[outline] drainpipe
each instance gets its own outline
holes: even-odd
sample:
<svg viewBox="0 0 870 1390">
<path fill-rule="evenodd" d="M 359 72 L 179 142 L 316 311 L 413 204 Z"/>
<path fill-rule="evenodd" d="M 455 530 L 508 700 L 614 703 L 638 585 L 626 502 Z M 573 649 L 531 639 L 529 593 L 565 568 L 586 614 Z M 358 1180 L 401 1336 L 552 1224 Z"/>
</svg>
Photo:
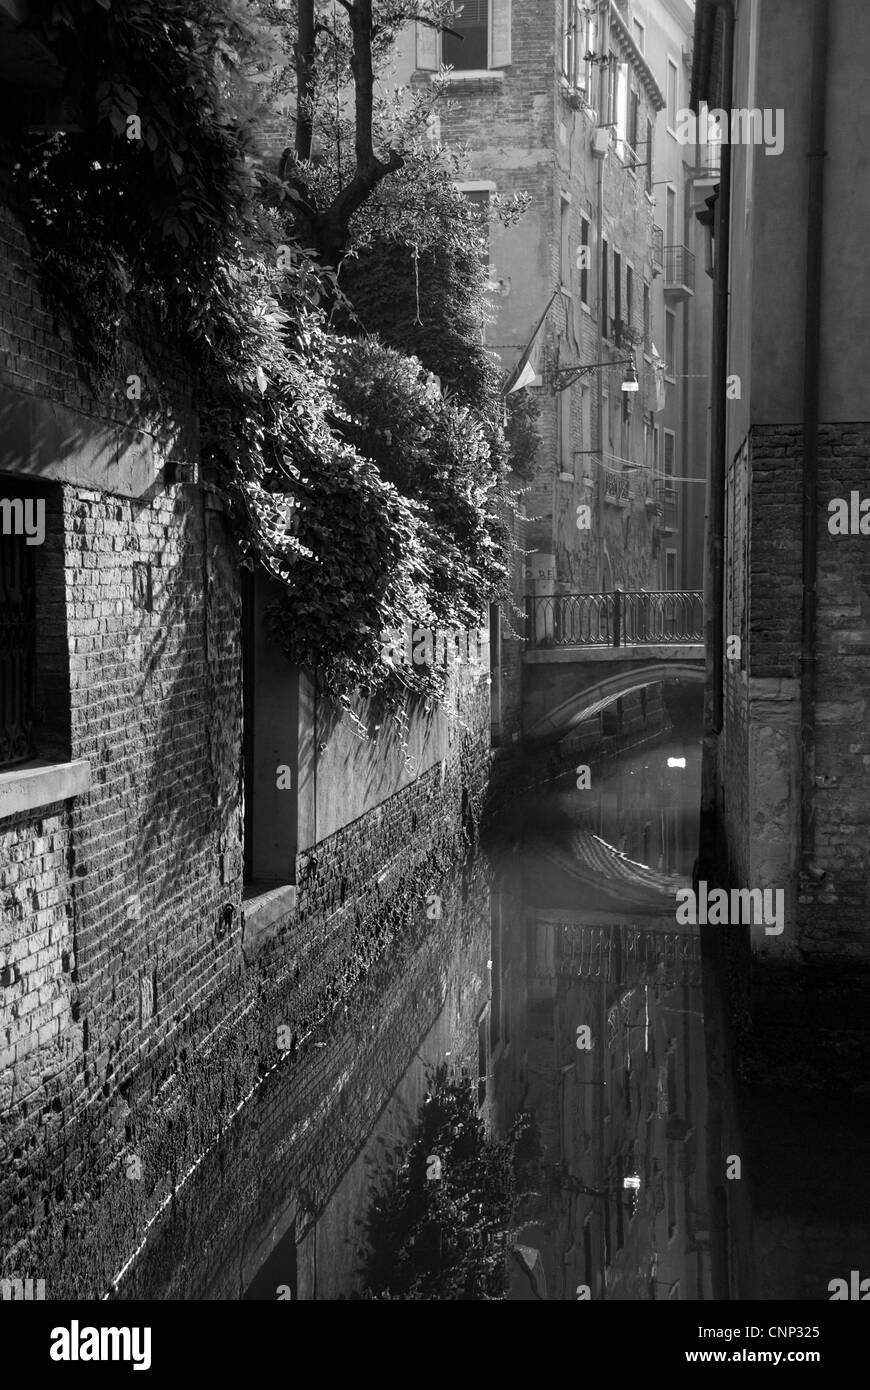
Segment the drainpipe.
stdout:
<svg viewBox="0 0 870 1390">
<path fill-rule="evenodd" d="M 711 370 L 711 445 L 708 512 L 705 540 L 705 603 L 704 626 L 706 653 L 706 673 L 699 854 L 699 875 L 710 882 L 717 879 L 719 835 L 717 829 L 718 773 L 718 737 L 722 730 L 723 690 L 724 524 L 727 439 L 726 386 L 728 371 L 728 322 L 731 186 L 731 143 L 722 143 L 719 190 L 715 214 L 714 315 L 715 326 Z M 721 105 L 730 112 L 733 102 L 733 62 L 735 15 L 732 0 L 712 0 L 724 13 Z"/>
<path fill-rule="evenodd" d="M 819 875 L 813 861 L 815 842 L 814 818 L 817 583 L 817 516 L 821 318 L 824 169 L 828 70 L 827 55 L 828 41 L 827 0 L 814 0 L 813 15 L 809 137 L 804 369 L 802 602 L 801 651 L 801 868 L 817 879 Z"/>
</svg>

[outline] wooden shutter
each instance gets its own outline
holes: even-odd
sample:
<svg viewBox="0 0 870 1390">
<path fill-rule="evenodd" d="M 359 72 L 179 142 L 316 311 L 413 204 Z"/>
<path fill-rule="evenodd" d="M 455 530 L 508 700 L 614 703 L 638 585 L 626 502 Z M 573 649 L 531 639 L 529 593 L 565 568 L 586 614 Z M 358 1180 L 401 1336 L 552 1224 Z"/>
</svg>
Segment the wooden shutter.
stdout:
<svg viewBox="0 0 870 1390">
<path fill-rule="evenodd" d="M 415 26 L 416 30 L 416 65 L 418 70 L 437 70 L 440 65 L 439 57 L 440 51 L 440 34 L 438 30 L 417 22 Z"/>
<path fill-rule="evenodd" d="M 511 63 L 511 0 L 490 0 L 489 42 L 490 60 L 490 68 L 508 67 Z"/>
</svg>

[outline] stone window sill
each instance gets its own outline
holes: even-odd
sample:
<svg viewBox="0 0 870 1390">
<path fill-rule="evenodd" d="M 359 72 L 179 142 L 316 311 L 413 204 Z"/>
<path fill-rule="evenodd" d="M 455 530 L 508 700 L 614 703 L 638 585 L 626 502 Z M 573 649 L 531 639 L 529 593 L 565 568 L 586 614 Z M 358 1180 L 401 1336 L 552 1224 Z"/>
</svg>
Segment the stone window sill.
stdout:
<svg viewBox="0 0 870 1390">
<path fill-rule="evenodd" d="M 252 959 L 266 942 L 277 936 L 281 924 L 291 915 L 295 913 L 297 897 L 297 886 L 291 884 L 254 881 L 245 886 L 242 905 L 243 930 L 242 937 L 243 952 L 246 960 Z"/>
<path fill-rule="evenodd" d="M 6 818 L 73 798 L 86 792 L 91 784 L 90 762 L 84 760 L 56 763 L 38 760 L 32 760 L 0 772 L 0 818 Z"/>
<path fill-rule="evenodd" d="M 444 75 L 444 84 L 458 87 L 468 83 L 483 86 L 503 84 L 505 72 L 501 69 L 484 69 L 470 70 L 454 70 Z M 432 70 L 417 69 L 414 75 L 415 81 L 430 81 L 435 74 Z"/>
</svg>

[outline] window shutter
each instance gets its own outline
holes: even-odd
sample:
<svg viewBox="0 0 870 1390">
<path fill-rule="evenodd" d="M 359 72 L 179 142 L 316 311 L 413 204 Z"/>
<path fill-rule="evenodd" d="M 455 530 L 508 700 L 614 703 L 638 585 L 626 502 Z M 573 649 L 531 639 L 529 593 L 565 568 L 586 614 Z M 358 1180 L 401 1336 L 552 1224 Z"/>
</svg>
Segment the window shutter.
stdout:
<svg viewBox="0 0 870 1390">
<path fill-rule="evenodd" d="M 417 22 L 416 27 L 416 64 L 418 70 L 438 70 L 439 64 L 440 34 L 438 30 Z"/>
<path fill-rule="evenodd" d="M 511 0 L 490 0 L 490 68 L 501 68 L 511 65 Z"/>
</svg>

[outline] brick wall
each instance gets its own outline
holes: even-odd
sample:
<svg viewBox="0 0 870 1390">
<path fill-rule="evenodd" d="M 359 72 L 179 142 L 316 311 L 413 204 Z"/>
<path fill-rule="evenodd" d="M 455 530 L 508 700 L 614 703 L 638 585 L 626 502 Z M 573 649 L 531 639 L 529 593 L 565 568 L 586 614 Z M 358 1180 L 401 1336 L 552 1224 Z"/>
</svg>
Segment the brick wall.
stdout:
<svg viewBox="0 0 870 1390">
<path fill-rule="evenodd" d="M 864 496 L 870 452 L 870 426 L 827 424 L 821 428 L 819 453 L 815 811 L 816 858 L 828 881 L 797 896 L 800 766 L 801 498 L 802 434 L 800 425 L 752 427 L 747 467 L 732 468 L 728 501 L 730 564 L 746 574 L 746 591 L 731 590 L 726 622 L 736 633 L 747 629 L 746 670 L 726 659 L 725 722 L 720 748 L 720 769 L 727 786 L 724 814 L 732 873 L 753 887 L 776 883 L 788 892 L 790 926 L 781 947 L 804 956 L 868 958 L 870 950 L 866 933 L 868 788 L 870 757 L 865 731 L 870 685 L 868 626 L 870 615 L 870 555 L 863 535 L 832 536 L 828 529 L 828 502 L 857 491 Z M 743 555 L 743 529 L 748 529 L 748 552 Z"/>
<path fill-rule="evenodd" d="M 96 400 L 84 383 L 67 334 L 55 328 L 41 301 L 25 240 L 4 212 L 1 237 L 10 268 L 0 285 L 0 327 L 7 356 L 0 374 L 1 404 L 63 407 L 78 447 L 49 474 L 49 532 L 41 559 L 55 577 L 41 597 L 37 623 L 46 663 L 56 662 L 54 694 L 66 702 L 51 723 L 52 756 L 89 761 L 91 789 L 79 798 L 0 820 L 0 1052 L 4 1066 L 0 1191 L 2 1273 L 38 1271 L 52 1296 L 100 1297 L 135 1248 L 144 1225 L 276 1058 L 276 1026 L 287 1023 L 300 1041 L 326 1022 L 402 935 L 405 922 L 471 829 L 484 792 L 490 704 L 484 678 L 463 686 L 445 762 L 321 844 L 298 864 L 299 907 L 248 965 L 242 952 L 240 615 L 238 573 L 224 518 L 209 490 L 166 483 L 167 439 L 154 424 L 146 484 L 106 488 L 101 447 L 123 455 L 128 435 L 144 424 L 127 418 L 119 397 Z M 196 440 L 179 390 L 182 447 L 192 452 Z M 133 1156 L 144 1164 L 140 1180 L 125 1176 Z"/>
</svg>

